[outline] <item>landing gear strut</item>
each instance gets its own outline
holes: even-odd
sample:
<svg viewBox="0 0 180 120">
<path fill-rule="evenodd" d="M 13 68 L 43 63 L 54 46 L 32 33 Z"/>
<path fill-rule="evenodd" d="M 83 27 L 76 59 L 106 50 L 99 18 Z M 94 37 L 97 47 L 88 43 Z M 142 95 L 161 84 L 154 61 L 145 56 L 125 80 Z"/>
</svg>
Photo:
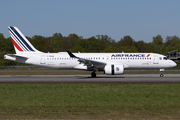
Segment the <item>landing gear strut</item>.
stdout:
<svg viewBox="0 0 180 120">
<path fill-rule="evenodd" d="M 164 71 L 164 69 L 160 69 L 160 77 L 163 77 L 164 76 L 162 72 Z"/>
<path fill-rule="evenodd" d="M 91 73 L 92 78 L 95 78 L 96 77 L 96 73 L 94 72 Z"/>
</svg>

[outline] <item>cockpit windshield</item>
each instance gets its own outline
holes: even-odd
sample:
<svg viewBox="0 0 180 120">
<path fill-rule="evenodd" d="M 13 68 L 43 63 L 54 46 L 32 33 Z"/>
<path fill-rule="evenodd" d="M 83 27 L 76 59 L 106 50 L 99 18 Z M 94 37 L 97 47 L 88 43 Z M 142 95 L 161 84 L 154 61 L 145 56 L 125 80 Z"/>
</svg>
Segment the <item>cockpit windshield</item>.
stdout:
<svg viewBox="0 0 180 120">
<path fill-rule="evenodd" d="M 163 60 L 167 60 L 168 58 L 167 57 L 163 57 Z"/>
</svg>

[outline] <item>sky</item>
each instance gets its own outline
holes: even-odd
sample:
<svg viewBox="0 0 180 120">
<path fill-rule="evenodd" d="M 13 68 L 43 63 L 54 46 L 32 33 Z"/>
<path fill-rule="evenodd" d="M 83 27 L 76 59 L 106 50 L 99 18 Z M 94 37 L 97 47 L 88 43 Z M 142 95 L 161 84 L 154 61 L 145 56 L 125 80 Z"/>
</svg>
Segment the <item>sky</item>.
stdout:
<svg viewBox="0 0 180 120">
<path fill-rule="evenodd" d="M 54 33 L 60 33 L 64 36 L 74 33 L 85 38 L 89 38 L 93 36 L 100 35 L 107 35 L 116 41 L 118 41 L 122 38 L 127 35 L 131 36 L 136 42 L 142 40 L 146 42 L 152 42 L 154 36 L 161 35 L 164 41 L 167 36 L 176 36 L 180 37 L 180 0 L 2 0 L 0 6 L 0 31 L 4 36 L 5 38 L 9 37 L 8 26 L 16 26 L 25 36 L 32 37 L 35 35 L 40 35 L 46 37 L 53 36 Z"/>
</svg>

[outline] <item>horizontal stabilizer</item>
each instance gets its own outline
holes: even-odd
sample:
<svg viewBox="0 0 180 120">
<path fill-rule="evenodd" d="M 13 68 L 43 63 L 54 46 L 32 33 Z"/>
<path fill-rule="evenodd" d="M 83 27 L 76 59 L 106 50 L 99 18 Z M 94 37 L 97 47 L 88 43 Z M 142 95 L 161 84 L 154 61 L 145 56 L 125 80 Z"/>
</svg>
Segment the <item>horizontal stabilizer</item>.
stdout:
<svg viewBox="0 0 180 120">
<path fill-rule="evenodd" d="M 28 57 L 23 55 L 11 54 L 7 54 L 7 56 L 14 57 L 15 58 L 19 57 L 20 58 L 28 59 Z"/>
</svg>

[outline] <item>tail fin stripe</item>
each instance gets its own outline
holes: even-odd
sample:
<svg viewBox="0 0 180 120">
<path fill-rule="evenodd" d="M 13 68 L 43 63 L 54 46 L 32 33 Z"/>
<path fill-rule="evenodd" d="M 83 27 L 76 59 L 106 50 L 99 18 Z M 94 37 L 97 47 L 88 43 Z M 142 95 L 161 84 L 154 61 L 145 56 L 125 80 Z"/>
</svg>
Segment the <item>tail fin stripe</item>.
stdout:
<svg viewBox="0 0 180 120">
<path fill-rule="evenodd" d="M 21 41 L 27 46 L 30 51 L 34 51 L 24 39 L 25 38 L 21 38 L 23 37 L 15 30 L 16 35 L 20 38 Z"/>
<path fill-rule="evenodd" d="M 10 31 L 11 36 L 10 34 L 11 37 L 21 49 L 25 51 L 29 51 L 27 47 L 21 42 L 17 36 L 16 37 L 14 33 Z"/>
<path fill-rule="evenodd" d="M 16 41 L 17 41 L 16 45 L 18 42 L 19 46 L 18 44 L 19 48 L 21 45 L 21 49 L 22 47 L 25 51 L 29 51 L 24 45 L 19 38 L 15 35 L 11 29 L 9 29 L 11 34 L 11 38 Z"/>
<path fill-rule="evenodd" d="M 10 27 L 15 33 L 19 38 L 20 40 L 20 42 L 21 40 L 30 51 L 34 51 L 24 39 L 17 31 L 18 30 L 14 29 L 14 27 Z M 21 43 L 21 44 L 22 44 L 23 43 Z"/>
<path fill-rule="evenodd" d="M 13 26 L 8 26 L 9 31 L 14 47 L 15 51 L 17 55 L 27 53 L 44 53 L 40 51 L 35 48 L 28 40 L 21 32 L 17 27 Z"/>
<path fill-rule="evenodd" d="M 18 47 L 20 46 L 15 42 L 13 38 L 11 37 L 14 45 L 19 51 L 24 51 L 20 48 L 22 47 Z"/>
</svg>

